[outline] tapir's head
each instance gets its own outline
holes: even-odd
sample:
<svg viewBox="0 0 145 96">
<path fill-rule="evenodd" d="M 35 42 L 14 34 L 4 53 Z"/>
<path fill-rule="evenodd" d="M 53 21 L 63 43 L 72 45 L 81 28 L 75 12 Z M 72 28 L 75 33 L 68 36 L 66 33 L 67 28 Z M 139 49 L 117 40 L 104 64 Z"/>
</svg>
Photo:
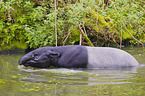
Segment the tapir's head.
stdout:
<svg viewBox="0 0 145 96">
<path fill-rule="evenodd" d="M 28 66 L 42 68 L 46 68 L 51 66 L 51 64 L 57 62 L 57 58 L 61 55 L 59 53 L 55 52 L 52 51 L 45 48 L 39 48 L 37 49 L 32 51 L 23 56 L 19 61 L 19 64 L 22 65 L 26 66 L 27 67 Z"/>
</svg>

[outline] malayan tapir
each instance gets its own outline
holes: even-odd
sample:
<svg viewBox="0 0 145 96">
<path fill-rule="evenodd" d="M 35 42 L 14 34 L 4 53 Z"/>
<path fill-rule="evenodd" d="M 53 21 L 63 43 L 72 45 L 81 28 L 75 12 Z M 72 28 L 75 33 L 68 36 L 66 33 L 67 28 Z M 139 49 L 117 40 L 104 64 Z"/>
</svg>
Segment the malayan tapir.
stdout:
<svg viewBox="0 0 145 96">
<path fill-rule="evenodd" d="M 25 55 L 19 60 L 19 64 L 21 65 L 34 67 L 43 68 L 47 68 L 51 66 L 57 67 L 70 68 L 113 68 L 130 67 L 137 66 L 139 65 L 135 58 L 133 56 L 126 52 L 122 50 L 116 48 L 104 47 L 92 47 L 86 46 L 72 45 L 67 45 L 69 46 L 50 47 L 42 47 L 34 50 L 30 52 Z"/>
</svg>

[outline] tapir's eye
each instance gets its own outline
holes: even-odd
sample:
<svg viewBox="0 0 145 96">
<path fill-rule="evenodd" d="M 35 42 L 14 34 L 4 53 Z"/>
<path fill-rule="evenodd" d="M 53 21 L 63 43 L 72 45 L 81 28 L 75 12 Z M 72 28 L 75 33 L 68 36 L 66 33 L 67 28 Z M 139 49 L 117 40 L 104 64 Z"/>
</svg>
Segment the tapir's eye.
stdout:
<svg viewBox="0 0 145 96">
<path fill-rule="evenodd" d="M 39 58 L 38 54 L 36 53 L 34 53 L 34 60 L 38 60 Z"/>
<path fill-rule="evenodd" d="M 38 60 L 39 58 L 39 56 L 36 56 L 35 55 L 34 60 Z"/>
</svg>

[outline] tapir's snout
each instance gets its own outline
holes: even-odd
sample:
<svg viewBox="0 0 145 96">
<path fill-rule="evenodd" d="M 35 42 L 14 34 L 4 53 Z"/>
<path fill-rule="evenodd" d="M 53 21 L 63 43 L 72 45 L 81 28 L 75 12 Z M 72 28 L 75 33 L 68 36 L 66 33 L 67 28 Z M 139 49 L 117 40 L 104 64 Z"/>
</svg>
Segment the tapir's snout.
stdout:
<svg viewBox="0 0 145 96">
<path fill-rule="evenodd" d="M 45 68 L 49 67 L 51 64 L 51 59 L 53 59 L 53 57 L 49 56 L 47 56 L 51 54 L 48 53 L 47 55 L 46 53 L 45 51 L 43 52 L 42 53 L 41 50 L 37 50 L 39 49 L 35 50 L 31 52 L 30 52 L 25 55 L 18 61 L 19 65 L 23 65 L 27 67 L 28 66 L 34 67 Z M 39 51 L 41 52 L 37 52 L 38 51 Z"/>
<path fill-rule="evenodd" d="M 20 59 L 18 63 L 20 64 L 18 65 L 22 65 L 22 60 Z"/>
<path fill-rule="evenodd" d="M 18 60 L 19 65 L 23 65 L 24 64 L 31 59 L 32 56 L 29 54 L 24 55 L 19 61 Z"/>
<path fill-rule="evenodd" d="M 26 60 L 23 59 L 23 56 L 18 62 L 19 65 L 23 65 Z"/>
</svg>

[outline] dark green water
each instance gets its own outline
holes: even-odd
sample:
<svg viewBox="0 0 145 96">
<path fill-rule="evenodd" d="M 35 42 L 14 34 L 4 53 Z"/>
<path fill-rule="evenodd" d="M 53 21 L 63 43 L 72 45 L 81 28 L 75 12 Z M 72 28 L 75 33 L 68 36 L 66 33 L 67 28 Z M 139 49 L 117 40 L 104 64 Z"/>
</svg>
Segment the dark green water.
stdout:
<svg viewBox="0 0 145 96">
<path fill-rule="evenodd" d="M 22 66 L 18 66 L 18 60 L 25 54 L 1 54 L 0 57 L 0 96 L 145 96 L 145 50 L 144 53 L 142 48 L 125 48 L 123 49 L 131 54 L 137 59 L 140 64 L 140 66 L 135 68 L 115 69 L 67 69 L 63 68 L 49 69 L 40 69 L 26 68 Z"/>
</svg>

